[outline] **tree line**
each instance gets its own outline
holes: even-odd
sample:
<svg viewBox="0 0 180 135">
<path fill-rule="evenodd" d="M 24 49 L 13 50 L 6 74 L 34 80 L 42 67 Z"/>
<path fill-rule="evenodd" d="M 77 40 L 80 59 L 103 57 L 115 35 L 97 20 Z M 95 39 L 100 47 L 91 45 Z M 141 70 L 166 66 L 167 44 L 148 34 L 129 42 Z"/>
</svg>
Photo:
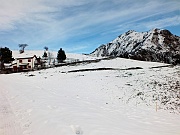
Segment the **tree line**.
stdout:
<svg viewBox="0 0 180 135">
<path fill-rule="evenodd" d="M 61 47 L 58 51 L 57 56 L 58 63 L 62 63 L 66 58 L 66 56 L 65 52 Z M 45 50 L 43 56 L 45 58 L 49 57 L 47 56 L 51 54 L 47 54 L 48 48 L 49 47 L 44 47 Z"/>
<path fill-rule="evenodd" d="M 4 63 L 10 63 L 15 60 L 12 55 L 12 51 L 7 47 L 2 48 L 1 46 L 0 48 L 0 66 L 1 70 L 4 69 Z M 56 58 L 58 62 L 59 63 L 65 62 L 63 61 L 66 59 L 66 55 L 64 50 L 61 48 L 60 48 L 57 53 L 57 57 Z M 19 51 L 20 53 L 24 53 L 25 46 L 26 47 L 29 45 L 25 44 L 19 44 L 20 49 Z M 48 47 L 45 46 L 44 49 L 47 51 L 44 51 L 43 57 L 46 58 L 44 57 L 48 57 L 47 50 L 48 52 Z"/>
</svg>

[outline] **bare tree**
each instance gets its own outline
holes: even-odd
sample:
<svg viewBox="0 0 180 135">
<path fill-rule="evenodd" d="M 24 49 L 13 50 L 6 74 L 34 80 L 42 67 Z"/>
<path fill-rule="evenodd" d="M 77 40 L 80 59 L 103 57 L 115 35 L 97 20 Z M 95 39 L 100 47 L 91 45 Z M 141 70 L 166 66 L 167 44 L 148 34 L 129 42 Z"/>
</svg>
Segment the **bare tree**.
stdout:
<svg viewBox="0 0 180 135">
<path fill-rule="evenodd" d="M 53 53 L 49 52 L 48 53 L 48 62 L 49 60 L 48 64 L 50 65 L 51 63 L 52 58 L 53 60 Z"/>
<path fill-rule="evenodd" d="M 25 47 L 29 46 L 26 44 L 19 44 L 20 49 L 19 52 L 22 53 L 24 52 Z"/>
<path fill-rule="evenodd" d="M 47 51 L 48 51 L 48 47 L 46 46 L 43 48 Z"/>
</svg>

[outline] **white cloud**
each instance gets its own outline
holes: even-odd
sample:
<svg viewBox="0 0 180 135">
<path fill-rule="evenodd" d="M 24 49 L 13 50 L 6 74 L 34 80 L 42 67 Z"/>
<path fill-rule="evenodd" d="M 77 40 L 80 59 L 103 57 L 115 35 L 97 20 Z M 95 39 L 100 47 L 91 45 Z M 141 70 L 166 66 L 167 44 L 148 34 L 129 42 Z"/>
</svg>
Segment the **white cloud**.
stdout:
<svg viewBox="0 0 180 135">
<path fill-rule="evenodd" d="M 172 17 L 171 17 L 163 19 L 159 19 L 154 21 L 148 22 L 130 23 L 119 25 L 117 29 L 111 31 L 114 33 L 117 33 L 119 31 L 127 32 L 129 30 L 135 30 L 141 32 L 150 30 L 154 28 L 158 28 L 163 29 L 170 26 L 175 26 L 180 24 L 180 21 L 178 17 L 176 16 Z"/>
<path fill-rule="evenodd" d="M 180 23 L 180 17 L 178 16 L 172 16 L 174 17 L 170 17 L 166 18 L 153 21 L 149 22 L 147 22 L 144 24 L 148 29 L 157 28 L 164 28 L 170 26 L 179 25 Z"/>
<path fill-rule="evenodd" d="M 46 0 L 15 0 L 17 1 L 11 0 L 2 0 L 0 8 L 0 23 L 3 27 L 0 26 L 0 30 L 5 29 L 11 29 L 16 28 L 15 26 L 17 22 L 22 24 L 25 23 L 30 23 L 34 24 L 47 25 L 60 25 L 66 30 L 69 28 L 75 29 L 79 29 L 93 25 L 104 23 L 120 23 L 125 21 L 129 21 L 130 19 L 141 18 L 151 15 L 161 13 L 171 12 L 173 10 L 177 10 L 177 4 L 172 4 L 168 6 L 168 10 L 163 8 L 170 2 L 163 3 L 158 1 L 142 2 L 138 3 L 133 1 L 128 3 L 124 0 L 121 1 L 113 0 L 111 5 L 108 9 L 108 5 L 104 4 L 107 1 L 103 0 L 87 2 L 83 0 L 52 0 L 54 1 Z M 65 16 L 65 18 L 61 18 L 61 16 Z M 113 4 L 119 4 L 118 6 Z M 73 15 L 73 11 L 76 12 Z M 85 7 L 81 9 L 80 7 Z M 51 29 L 51 27 L 48 28 Z"/>
<path fill-rule="evenodd" d="M 96 33 L 103 35 L 102 33 L 106 34 L 106 32 L 111 33 L 115 31 L 121 31 L 125 29 L 129 30 L 135 24 L 137 29 L 141 25 L 147 28 L 174 25 L 178 25 L 179 19 L 175 18 L 179 15 L 175 15 L 174 17 L 165 16 L 162 18 L 157 18 L 159 16 L 173 12 L 179 10 L 180 6 L 180 2 L 175 0 L 171 1 L 167 0 L 141 0 L 137 1 L 117 0 L 113 0 L 109 1 L 105 0 L 93 0 L 89 1 L 81 0 L 28 0 L 0 0 L 0 32 L 5 31 L 9 32 L 9 38 L 13 38 L 15 43 L 24 42 L 28 43 L 32 42 L 34 46 L 47 43 L 64 42 L 71 42 L 71 38 L 79 38 Z M 142 21 L 149 18 L 153 18 L 152 20 Z"/>
</svg>

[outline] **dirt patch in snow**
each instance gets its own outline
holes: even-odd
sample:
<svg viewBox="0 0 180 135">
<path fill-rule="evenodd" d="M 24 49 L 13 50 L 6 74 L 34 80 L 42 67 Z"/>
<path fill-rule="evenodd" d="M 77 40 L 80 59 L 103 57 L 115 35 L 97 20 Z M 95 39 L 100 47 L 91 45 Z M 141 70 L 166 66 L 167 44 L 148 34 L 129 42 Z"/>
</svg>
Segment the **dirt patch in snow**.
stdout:
<svg viewBox="0 0 180 135">
<path fill-rule="evenodd" d="M 95 71 L 108 70 L 131 70 L 140 69 L 144 69 L 140 67 L 133 67 L 131 68 L 122 69 L 114 68 L 100 68 L 86 69 L 81 69 L 68 71 L 68 73 L 75 72 L 80 72 L 91 71 Z"/>
</svg>

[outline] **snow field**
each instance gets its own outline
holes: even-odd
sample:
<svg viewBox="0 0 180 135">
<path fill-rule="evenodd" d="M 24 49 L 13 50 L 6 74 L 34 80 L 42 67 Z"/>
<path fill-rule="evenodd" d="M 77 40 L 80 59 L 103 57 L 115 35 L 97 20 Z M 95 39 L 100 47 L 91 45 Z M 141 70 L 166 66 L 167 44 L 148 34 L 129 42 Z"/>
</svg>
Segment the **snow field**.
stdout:
<svg viewBox="0 0 180 135">
<path fill-rule="evenodd" d="M 174 110 L 165 110 L 166 108 L 161 103 L 161 99 L 153 100 L 153 94 L 154 95 L 163 90 L 163 88 L 168 89 L 163 83 L 168 83 L 169 79 L 172 83 L 179 80 L 179 67 L 150 68 L 150 67 L 163 66 L 168 64 L 135 61 L 117 58 L 117 59 L 101 61 L 97 63 L 85 64 L 74 66 L 67 66 L 42 70 L 26 73 L 18 73 L 6 75 L 0 75 L 0 85 L 4 87 L 1 90 L 6 98 L 7 98 L 15 117 L 21 128 L 22 135 L 103 135 L 174 135 L 179 135 L 180 131 L 179 127 L 180 123 L 180 119 L 178 111 L 174 108 Z M 99 67 L 111 67 L 120 69 L 124 69 L 132 67 L 141 67 L 144 69 L 130 70 L 117 70 L 78 72 L 68 73 L 68 71 L 91 68 L 97 68 Z M 171 96 L 171 100 L 176 99 Z M 1 120 L 0 125 L 4 124 Z M 161 86 L 157 84 L 163 84 Z"/>
</svg>

